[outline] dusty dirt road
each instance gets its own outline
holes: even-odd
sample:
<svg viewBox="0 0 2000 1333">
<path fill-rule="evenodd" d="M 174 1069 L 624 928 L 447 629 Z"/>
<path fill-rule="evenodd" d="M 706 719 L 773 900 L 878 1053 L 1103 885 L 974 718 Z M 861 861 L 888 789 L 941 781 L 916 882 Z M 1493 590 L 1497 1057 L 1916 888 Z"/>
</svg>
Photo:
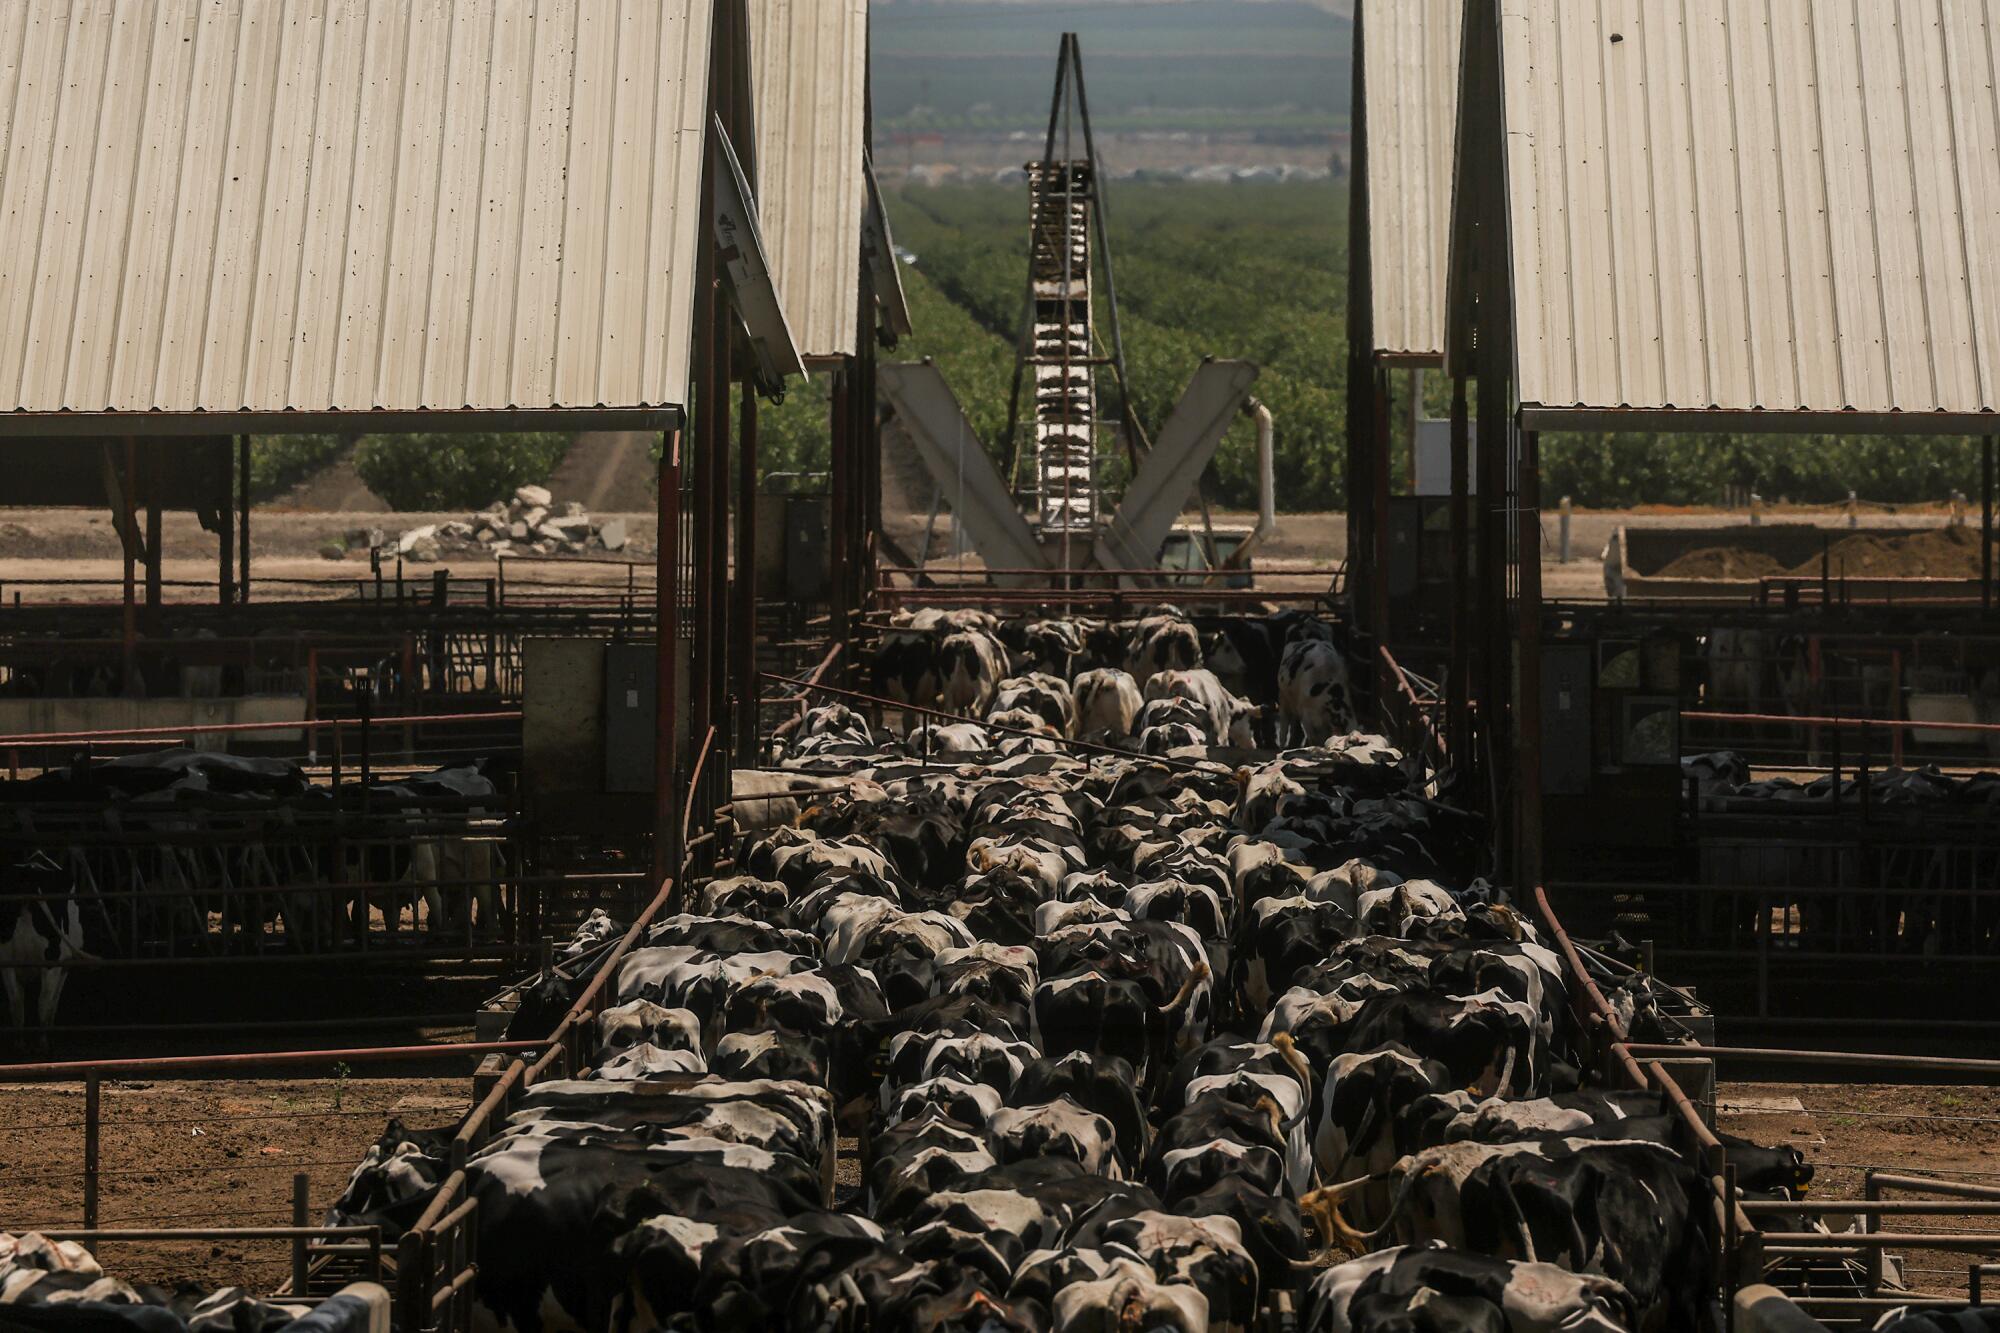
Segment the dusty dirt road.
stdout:
<svg viewBox="0 0 2000 1333">
<path fill-rule="evenodd" d="M 123 557 L 107 514 L 87 510 L 0 508 L 0 599 L 113 602 L 119 600 Z M 417 526 L 467 517 L 461 513 L 340 512 L 259 508 L 251 519 L 253 589 L 261 581 L 271 597 L 337 596 L 352 592 L 355 580 L 371 578 L 366 549 L 352 549 L 336 560 L 321 553 L 347 538 L 376 528 L 391 536 Z M 1587 600 L 1603 597 L 1602 551 L 1618 526 L 1680 527 L 1748 524 L 1743 511 L 1577 511 L 1572 518 L 1570 562 L 1559 560 L 1557 515 L 1545 517 L 1544 594 L 1551 599 Z M 1256 555 L 1257 568 L 1274 572 L 1328 569 L 1346 557 L 1347 522 L 1344 513 L 1281 513 L 1276 534 Z M 164 573 L 167 595 L 170 603 L 212 599 L 217 571 L 217 539 L 186 513 L 168 513 L 163 524 Z M 609 435 L 588 460 L 597 471 L 579 481 L 621 489 L 615 478 L 631 468 L 630 452 Z M 405 563 L 406 578 L 425 580 L 439 567 L 465 578 L 494 577 L 493 558 L 452 554 L 436 565 Z M 891 535 L 913 558 L 924 545 L 926 514 L 888 510 L 884 516 Z M 1847 520 L 1838 510 L 1772 510 L 1768 521 L 1805 522 L 1840 530 Z M 955 559 L 950 553 L 950 516 L 943 514 L 930 534 L 929 555 L 934 562 L 977 566 L 976 558 Z M 1939 526 L 1947 520 L 1940 511 L 1863 517 L 1869 526 Z M 651 552 L 658 526 L 652 513 L 626 513 L 628 533 L 640 552 Z M 566 580 L 623 584 L 622 568 L 566 564 L 561 573 Z M 1256 517 L 1246 513 L 1217 511 L 1210 516 L 1217 527 L 1250 528 Z M 650 553 L 634 560 L 650 567 Z M 1198 528 L 1198 515 L 1184 520 Z"/>
</svg>

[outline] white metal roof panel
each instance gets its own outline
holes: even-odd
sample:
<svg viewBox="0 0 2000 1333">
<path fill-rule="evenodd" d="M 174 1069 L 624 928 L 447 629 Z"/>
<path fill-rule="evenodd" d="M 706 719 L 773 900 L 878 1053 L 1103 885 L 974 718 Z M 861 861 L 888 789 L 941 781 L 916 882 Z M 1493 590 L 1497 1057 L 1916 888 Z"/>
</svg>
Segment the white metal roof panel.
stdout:
<svg viewBox="0 0 2000 1333">
<path fill-rule="evenodd" d="M 813 360 L 853 355 L 856 349 L 861 232 L 864 201 L 864 100 L 867 76 L 868 0 L 751 0 L 750 30 L 759 225 L 773 268 L 779 295 L 802 355 Z"/>
<path fill-rule="evenodd" d="M 1359 17 L 1367 141 L 1366 150 L 1373 339 L 1375 352 L 1424 357 L 1441 357 L 1444 345 L 1445 301 L 1463 7 L 1460 0 L 1366 0 Z"/>
<path fill-rule="evenodd" d="M 11 241 L 0 249 L 0 410 L 22 412 L 429 412 L 661 407 L 685 402 L 711 9 L 703 0 L 8 0 L 0 6 L 0 215 Z"/>
<path fill-rule="evenodd" d="M 1503 107 L 1466 107 L 1466 115 L 1504 114 L 1506 192 L 1520 401 L 1524 406 L 1749 412 L 1993 413 L 2000 371 L 2000 112 L 1993 70 L 2000 64 L 2000 0 L 1606 0 L 1587 6 L 1556 0 L 1486 0 L 1498 14 Z"/>
</svg>

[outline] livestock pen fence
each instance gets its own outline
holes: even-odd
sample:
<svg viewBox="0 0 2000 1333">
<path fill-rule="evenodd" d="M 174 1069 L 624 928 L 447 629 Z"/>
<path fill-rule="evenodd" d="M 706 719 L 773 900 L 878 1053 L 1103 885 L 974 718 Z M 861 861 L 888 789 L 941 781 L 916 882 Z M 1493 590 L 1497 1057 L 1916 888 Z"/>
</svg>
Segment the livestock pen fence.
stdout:
<svg viewBox="0 0 2000 1333">
<path fill-rule="evenodd" d="M 1788 1065 L 1896 1076 L 2000 1083 L 2000 1061 L 1730 1047 L 1694 1042 L 1636 1044 L 1601 990 L 1555 904 L 1580 906 L 1594 928 L 1608 924 L 1581 884 L 1559 890 L 1536 885 L 1532 905 L 1563 963 L 1568 1001 L 1591 1048 L 1594 1071 L 1607 1087 L 1657 1092 L 1673 1117 L 1675 1145 L 1707 1178 L 1715 1222 L 1725 1318 L 1738 1333 L 1811 1333 L 1815 1330 L 1871 1327 L 1880 1314 L 1902 1306 L 1943 1309 L 1977 1300 L 2000 1268 L 2000 1179 L 1988 1185 L 1934 1174 L 1866 1168 L 1859 1197 L 1764 1201 L 1742 1198 L 1728 1147 L 1714 1131 L 1717 1069 L 1745 1063 L 1760 1070 Z M 1386 651 L 1382 653 L 1384 716 L 1405 746 L 1429 756 L 1447 751 L 1438 729 L 1444 714 Z M 1929 1266 L 1901 1271 L 1935 1277 L 1956 1259 L 1966 1276 L 1966 1293 L 1901 1287 L 1891 1254 L 1920 1258 Z M 1677 956 L 1647 939 L 1646 966 Z M 1801 1231 L 1760 1230 L 1760 1224 L 1796 1225 L 1807 1218 Z M 1825 1222 L 1854 1228 L 1832 1232 Z"/>
<path fill-rule="evenodd" d="M 0 1216 L 0 1231 L 35 1230 L 95 1247 L 129 1241 L 158 1245 L 210 1241 L 281 1244 L 290 1251 L 290 1276 L 277 1293 L 288 1299 L 321 1300 L 353 1281 L 380 1280 L 393 1284 L 395 1324 L 402 1329 L 463 1329 L 469 1326 L 471 1286 L 477 1271 L 476 1202 L 466 1193 L 465 1158 L 491 1137 L 520 1093 L 545 1079 L 579 1071 L 590 1052 L 589 1033 L 616 969 L 654 921 L 677 900 L 679 880 L 667 880 L 602 959 L 584 990 L 546 1038 L 84 1062 L 53 1062 L 0 1066 L 0 1091 L 59 1079 L 79 1083 L 80 1110 L 66 1119 L 10 1124 L 0 1135 L 20 1139 L 9 1160 L 31 1140 L 47 1152 L 48 1136 L 73 1131 L 80 1146 L 73 1215 L 29 1219 Z M 379 1227 L 315 1226 L 310 1218 L 330 1204 L 340 1185 L 313 1194 L 314 1169 L 333 1173 L 319 1179 L 344 1184 L 357 1159 L 221 1161 L 196 1174 L 210 1177 L 264 1170 L 291 1173 L 291 1208 L 215 1219 L 184 1211 L 100 1216 L 106 1183 L 130 1180 L 168 1186 L 160 1194 L 185 1199 L 191 1178 L 166 1166 L 104 1166 L 106 1129 L 165 1121 L 200 1132 L 203 1125 L 265 1123 L 284 1127 L 295 1143 L 309 1137 L 315 1124 L 374 1123 L 407 1110 L 400 1102 L 214 1115 L 120 1117 L 106 1114 L 105 1082 L 133 1076 L 224 1074 L 239 1079 L 254 1071 L 307 1067 L 342 1087 L 357 1067 L 417 1061 L 432 1067 L 462 1057 L 482 1060 L 471 1082 L 476 1100 L 461 1101 L 449 1155 L 450 1172 L 420 1219 L 386 1252 Z M 687 818 L 715 793 L 698 771 L 688 791 Z M 715 859 L 692 837 L 689 864 Z"/>
<path fill-rule="evenodd" d="M 64 877 L 59 894 L 45 884 L 0 884 L 0 912 L 46 903 L 82 933 L 56 957 L 10 959 L 8 980 L 25 982 L 23 1011 L 4 1015 L 14 1037 L 132 1037 L 170 1032 L 403 1028 L 458 1021 L 459 1015 L 377 1012 L 378 1003 L 334 1019 L 287 1011 L 313 1008 L 312 989 L 351 987 L 387 970 L 519 967 L 550 934 L 568 928 L 579 908 L 602 904 L 628 915 L 643 902 L 642 873 L 614 860 L 579 871 L 568 848 L 547 843 L 521 812 L 508 747 L 476 747 L 499 763 L 490 792 L 458 795 L 450 782 L 411 787 L 412 765 L 394 762 L 396 733 L 445 736 L 520 719 L 505 710 L 0 737 L 0 754 L 27 751 L 46 764 L 65 757 L 52 787 L 18 784 L 0 807 L 0 853 L 13 865 L 39 858 Z M 110 799 L 111 790 L 144 790 L 146 769 L 104 769 L 105 751 L 168 749 L 204 734 L 264 733 L 288 728 L 326 737 L 327 766 L 297 768 L 270 792 L 193 790 L 174 800 Z M 314 963 L 338 967 L 308 987 L 268 985 Z M 222 778 L 254 789 L 271 775 L 228 769 Z M 177 1020 L 150 1021 L 146 996 L 153 993 Z M 199 986 L 167 990 L 183 974 L 203 977 Z M 157 776 L 163 782 L 183 770 L 170 765 Z"/>
<path fill-rule="evenodd" d="M 1652 941 L 1658 958 L 1678 974 L 1716 984 L 1730 1006 L 1773 1025 L 1942 1030 L 2000 1026 L 1983 1018 L 1935 1013 L 1942 987 L 1963 986 L 2000 968 L 2000 829 L 1991 812 L 2000 777 L 1870 767 L 1869 746 L 1851 741 L 1812 781 L 1718 782 L 1706 773 L 1687 776 L 1672 850 L 1620 864 L 1575 860 L 1553 887 L 1566 912 L 1589 927 Z M 1830 732 L 1856 736 L 1918 724 L 1827 719 Z M 1927 964 L 1919 975 L 1909 969 L 1913 959 Z"/>
<path fill-rule="evenodd" d="M 477 1201 L 470 1192 L 466 1160 L 497 1133 L 521 1095 L 547 1079 L 572 1077 L 584 1068 L 593 1050 L 595 1021 L 609 1002 L 611 984 L 629 953 L 641 944 L 654 920 L 679 908 L 695 880 L 729 868 L 720 837 L 722 823 L 696 834 L 697 819 L 716 807 L 719 797 L 726 796 L 728 765 L 717 749 L 718 733 L 712 726 L 705 734 L 691 771 L 678 831 L 683 852 L 678 874 L 661 882 L 655 894 L 594 969 L 590 979 L 531 1060 L 518 1053 L 506 1063 L 455 1132 L 448 1151 L 449 1172 L 422 1213 L 398 1241 L 395 1264 L 395 1324 L 400 1333 L 446 1333 L 471 1327 L 473 1286 L 479 1270 Z"/>
<path fill-rule="evenodd" d="M 474 705 L 518 703 L 524 690 L 522 644 L 531 637 L 554 635 L 648 635 L 656 626 L 656 577 L 651 565 L 622 560 L 512 559 L 497 563 L 491 576 L 462 577 L 442 568 L 409 578 L 400 566 L 365 579 L 299 581 L 304 599 L 226 607 L 176 606 L 172 632 L 123 621 L 116 605 L 22 603 L 20 582 L 0 586 L 0 715 L 29 701 L 76 711 L 108 698 L 183 699 L 218 708 L 223 700 L 304 700 L 306 716 L 356 716 L 368 701 L 379 711 L 413 713 Z M 49 581 L 67 591 L 79 580 Z"/>
<path fill-rule="evenodd" d="M 344 1126 L 378 1126 L 391 1115 L 444 1114 L 446 1107 L 411 1108 L 405 1095 L 383 1102 L 384 1090 L 353 1071 L 417 1065 L 454 1067 L 456 1057 L 542 1051 L 546 1042 L 501 1041 L 0 1065 L 0 1098 L 19 1099 L 32 1092 L 48 1105 L 68 1108 L 41 1119 L 11 1118 L 0 1130 L 0 1159 L 7 1162 L 10 1208 L 0 1219 L 0 1232 L 37 1231 L 54 1239 L 79 1241 L 95 1251 L 114 1243 L 155 1248 L 210 1242 L 280 1247 L 289 1256 L 288 1278 L 277 1291 L 288 1300 L 318 1301 L 354 1281 L 380 1281 L 394 1276 L 378 1227 L 315 1224 L 341 1190 L 355 1163 L 310 1145 L 355 1137 Z M 256 1101 L 243 1080 L 290 1071 L 322 1083 L 328 1105 L 299 1106 L 300 1097 L 274 1095 L 261 1110 L 241 1110 L 207 1104 L 220 1100 Z M 212 1159 L 195 1167 L 118 1151 L 116 1139 L 136 1133 L 154 1146 L 178 1138 L 209 1140 Z M 266 1172 L 277 1178 L 250 1184 L 266 1202 L 246 1208 L 227 1197 Z M 40 1215 L 15 1216 L 12 1208 L 38 1206 Z M 214 1085 L 225 1090 L 222 1099 L 205 1096 Z"/>
</svg>

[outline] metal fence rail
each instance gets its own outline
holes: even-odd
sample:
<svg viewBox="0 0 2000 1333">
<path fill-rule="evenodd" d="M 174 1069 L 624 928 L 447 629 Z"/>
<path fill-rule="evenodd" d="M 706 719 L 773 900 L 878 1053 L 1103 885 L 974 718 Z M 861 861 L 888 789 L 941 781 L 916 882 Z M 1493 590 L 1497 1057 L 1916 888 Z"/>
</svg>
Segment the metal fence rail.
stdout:
<svg viewBox="0 0 2000 1333">
<path fill-rule="evenodd" d="M 450 1149 L 450 1171 L 421 1216 L 399 1242 L 395 1295 L 398 1333 L 445 1333 L 470 1327 L 472 1319 L 472 1288 L 477 1276 L 476 1202 L 468 1192 L 467 1160 L 492 1137 L 522 1094 L 546 1079 L 570 1077 L 582 1069 L 591 1054 L 596 1019 L 609 1000 L 609 986 L 627 955 L 642 942 L 649 927 L 661 915 L 677 909 L 697 865 L 716 866 L 715 832 L 691 837 L 697 820 L 716 806 L 717 775 L 727 782 L 727 757 L 718 751 L 718 730 L 710 727 L 702 740 L 687 786 L 679 828 L 684 849 L 680 875 L 663 881 L 643 910 L 594 968 L 589 982 L 557 1024 L 536 1059 L 513 1058 L 455 1133 Z"/>
</svg>

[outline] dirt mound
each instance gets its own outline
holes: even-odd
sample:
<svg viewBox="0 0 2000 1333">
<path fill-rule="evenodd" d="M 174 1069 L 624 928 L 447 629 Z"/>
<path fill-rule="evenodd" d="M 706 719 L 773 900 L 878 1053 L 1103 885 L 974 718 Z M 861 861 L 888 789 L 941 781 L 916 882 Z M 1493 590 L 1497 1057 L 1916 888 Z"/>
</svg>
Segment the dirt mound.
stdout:
<svg viewBox="0 0 2000 1333">
<path fill-rule="evenodd" d="M 1653 573 L 1654 577 L 1681 579 L 1752 579 L 1785 573 L 1782 563 L 1769 554 L 1736 548 L 1707 547 L 1687 552 Z"/>
<path fill-rule="evenodd" d="M 1826 549 L 1826 568 L 1834 578 L 1977 578 L 1981 571 L 1980 539 L 1968 526 L 1914 529 L 1906 533 L 1856 533 L 1832 538 Z M 1769 576 L 1818 578 L 1823 564 L 1819 554 L 1789 566 L 1770 553 L 1733 546 L 1715 546 L 1688 551 L 1656 571 L 1654 576 L 1666 578 L 1752 579 Z"/>
</svg>

